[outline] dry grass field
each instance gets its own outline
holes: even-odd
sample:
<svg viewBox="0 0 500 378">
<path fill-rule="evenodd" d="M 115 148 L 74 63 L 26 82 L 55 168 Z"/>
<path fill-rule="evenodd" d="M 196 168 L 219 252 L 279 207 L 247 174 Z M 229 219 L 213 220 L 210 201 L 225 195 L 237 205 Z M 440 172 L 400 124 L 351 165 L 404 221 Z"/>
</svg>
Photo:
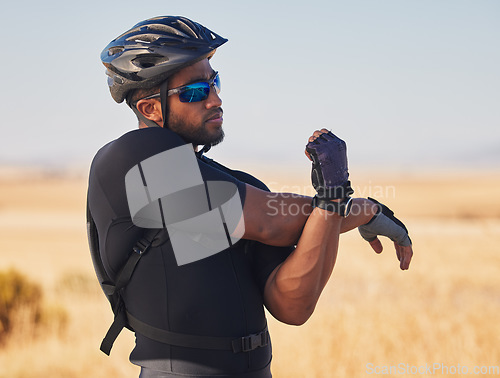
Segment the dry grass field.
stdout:
<svg viewBox="0 0 500 378">
<path fill-rule="evenodd" d="M 363 175 L 361 179 L 350 175 L 359 196 L 372 195 L 393 208 L 410 229 L 415 255 L 409 271 L 400 271 L 390 242 L 384 241 L 385 251 L 380 255 L 374 254 L 356 231 L 342 235 L 337 265 L 313 316 L 303 327 L 293 327 L 280 324 L 269 317 L 274 353 L 272 369 L 275 377 L 362 377 L 384 373 L 391 376 L 457 375 L 466 371 L 470 374 L 498 375 L 500 367 L 500 174 L 465 174 L 459 175 Z M 18 329 L 0 349 L 0 378 L 49 377 L 53 378 L 108 377 L 138 377 L 138 369 L 127 361 L 134 341 L 131 332 L 122 332 L 109 358 L 99 351 L 99 344 L 111 321 L 112 314 L 95 278 L 87 246 L 84 217 L 86 186 L 86 178 L 56 176 L 3 174 L 0 178 L 0 271 L 15 268 L 42 286 L 46 305 L 68 314 L 66 328 L 49 327 L 34 339 L 30 330 Z M 292 190 L 307 187 L 307 182 L 294 182 L 285 187 L 286 177 L 269 176 L 272 189 Z"/>
</svg>

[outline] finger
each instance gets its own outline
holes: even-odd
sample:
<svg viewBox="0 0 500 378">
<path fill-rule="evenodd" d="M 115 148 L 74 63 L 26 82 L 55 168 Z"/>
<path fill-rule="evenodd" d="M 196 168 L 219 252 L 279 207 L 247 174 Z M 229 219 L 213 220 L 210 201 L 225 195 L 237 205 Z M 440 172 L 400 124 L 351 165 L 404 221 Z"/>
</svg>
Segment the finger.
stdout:
<svg viewBox="0 0 500 378">
<path fill-rule="evenodd" d="M 377 237 L 376 239 L 370 242 L 369 243 L 374 251 L 379 254 L 380 253 L 383 251 L 383 247 L 381 242 Z"/>
<path fill-rule="evenodd" d="M 323 132 L 316 130 L 313 134 L 310 139 L 313 138 L 311 139 L 315 140 L 323 134 Z"/>
<path fill-rule="evenodd" d="M 401 250 L 402 259 L 400 264 L 400 268 L 403 270 L 408 270 L 413 254 L 412 246 L 408 246 L 400 246 Z"/>
<path fill-rule="evenodd" d="M 329 133 L 330 131 L 324 128 L 320 129 L 322 130 L 316 130 L 314 131 L 312 136 L 307 140 L 310 142 L 312 142 L 322 135 L 325 134 Z"/>
<path fill-rule="evenodd" d="M 405 270 L 409 269 L 409 266 L 413 255 L 412 246 L 402 246 L 395 243 L 394 243 L 400 263 L 400 268 L 401 270 Z"/>
<path fill-rule="evenodd" d="M 402 259 L 401 253 L 401 249 L 399 245 L 395 243 L 393 244 L 395 244 L 395 248 L 396 254 L 398 261 L 402 262 L 401 261 Z"/>
<path fill-rule="evenodd" d="M 309 142 L 313 142 L 317 139 L 324 134 L 328 134 L 333 135 L 330 130 L 324 128 L 320 130 L 315 130 L 313 134 L 313 135 L 310 136 L 308 140 Z"/>
<path fill-rule="evenodd" d="M 315 135 L 314 135 L 310 137 L 309 136 L 308 142 L 313 142 L 319 137 Z"/>
<path fill-rule="evenodd" d="M 319 132 L 317 131 L 314 133 L 316 137 L 317 138 L 315 139 L 320 138 L 325 141 L 327 141 L 335 136 L 328 130 L 324 128 L 319 131 Z M 326 138 L 326 136 L 330 136 L 330 138 Z"/>
<path fill-rule="evenodd" d="M 303 151 L 305 152 L 305 154 L 308 158 L 308 159 L 312 161 L 312 159 L 310 155 L 307 151 L 308 150 Z"/>
</svg>

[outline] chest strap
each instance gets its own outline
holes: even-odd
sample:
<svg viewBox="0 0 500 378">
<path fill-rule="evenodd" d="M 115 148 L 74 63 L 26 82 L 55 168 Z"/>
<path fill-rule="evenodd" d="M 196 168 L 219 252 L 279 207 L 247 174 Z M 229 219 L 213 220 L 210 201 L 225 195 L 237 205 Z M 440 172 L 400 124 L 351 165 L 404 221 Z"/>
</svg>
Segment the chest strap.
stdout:
<svg viewBox="0 0 500 378">
<path fill-rule="evenodd" d="M 173 332 L 157 328 L 143 322 L 136 318 L 127 311 L 128 324 L 138 333 L 146 337 L 159 342 L 176 346 L 201 349 L 222 350 L 232 351 L 235 353 L 252 351 L 257 348 L 267 346 L 270 342 L 270 338 L 267 326 L 260 332 L 237 338 L 231 337 L 217 337 L 193 335 Z"/>
<path fill-rule="evenodd" d="M 149 250 L 154 240 L 159 234 L 159 230 L 147 230 L 143 238 L 136 243 L 131 254 L 122 269 L 119 273 L 115 284 L 109 283 L 101 283 L 106 295 L 114 297 L 114 302 L 113 311 L 115 316 L 113 322 L 101 344 L 101 349 L 105 354 L 109 355 L 114 342 L 123 328 L 128 328 L 146 337 L 159 342 L 176 346 L 191 348 L 234 351 L 234 353 L 247 352 L 251 351 L 259 347 L 267 346 L 270 342 L 270 338 L 267 326 L 260 332 L 237 338 L 231 337 L 214 337 L 185 334 L 173 332 L 154 327 L 141 321 L 126 311 L 125 305 L 120 291 L 128 284 L 139 261 Z"/>
</svg>

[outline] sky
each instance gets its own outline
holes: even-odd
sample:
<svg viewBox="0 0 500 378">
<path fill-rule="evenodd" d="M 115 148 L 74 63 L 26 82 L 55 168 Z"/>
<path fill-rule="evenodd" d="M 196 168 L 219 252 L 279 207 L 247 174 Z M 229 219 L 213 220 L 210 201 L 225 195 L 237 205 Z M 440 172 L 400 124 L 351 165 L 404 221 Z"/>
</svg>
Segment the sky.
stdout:
<svg viewBox="0 0 500 378">
<path fill-rule="evenodd" d="M 220 72 L 226 140 L 208 154 L 233 169 L 255 165 L 292 168 L 310 165 L 303 152 L 308 138 L 315 129 L 328 128 L 347 142 L 349 163 L 357 167 L 372 167 L 416 171 L 442 167 L 500 168 L 500 0 L 396 0 L 222 1 L 167 1 L 153 2 L 88 0 L 84 2 L 23 0 L 4 4 L 0 17 L 3 33 L 0 64 L 3 75 L 0 108 L 3 117 L 0 156 L 0 164 L 33 164 L 52 167 L 89 166 L 93 156 L 102 145 L 137 127 L 136 118 L 125 104 L 116 104 L 109 95 L 104 67 L 100 61 L 100 52 L 113 39 L 141 20 L 160 15 L 183 15 L 200 23 L 229 40 L 217 52 L 211 63 Z"/>
</svg>

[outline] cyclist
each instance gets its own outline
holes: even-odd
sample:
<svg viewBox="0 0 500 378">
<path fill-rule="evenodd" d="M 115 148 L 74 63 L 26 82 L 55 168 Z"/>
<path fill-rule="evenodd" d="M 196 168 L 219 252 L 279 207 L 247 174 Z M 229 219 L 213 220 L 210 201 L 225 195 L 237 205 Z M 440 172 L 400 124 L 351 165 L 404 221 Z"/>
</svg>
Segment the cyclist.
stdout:
<svg viewBox="0 0 500 378">
<path fill-rule="evenodd" d="M 173 213 L 163 209 L 163 222 L 150 247 L 137 264 L 129 281 L 121 292 L 129 323 L 136 332 L 136 344 L 130 356 L 131 362 L 141 366 L 141 377 L 270 377 L 271 345 L 263 306 L 278 320 L 293 325 L 301 325 L 310 317 L 335 264 L 340 234 L 358 227 L 362 235 L 378 253 L 382 249 L 377 235 L 389 236 L 394 241 L 401 269 L 408 269 L 412 255 L 412 246 L 406 229 L 384 205 L 369 199 L 351 198 L 345 143 L 326 129 L 315 130 L 307 142 L 306 154 L 312 161 L 312 183 L 318 193 L 314 198 L 270 192 L 264 183 L 247 173 L 227 168 L 204 155 L 211 147 L 223 141 L 223 115 L 219 74 L 211 68 L 210 60 L 216 50 L 227 40 L 199 24 L 184 17 L 164 16 L 142 21 L 111 42 L 102 52 L 101 58 L 107 69 L 108 82 L 112 97 L 118 103 L 125 101 L 138 117 L 139 127 L 102 147 L 93 160 L 89 179 L 88 200 L 89 216 L 97 238 L 97 256 L 112 282 L 118 279 L 134 246 L 144 236 L 146 228 L 138 226 L 133 214 L 127 175 L 137 167 L 149 196 L 152 190 L 152 177 L 166 176 L 165 186 L 180 185 L 196 176 L 206 188 L 208 201 L 215 201 L 209 182 L 231 183 L 241 208 L 237 221 L 229 221 L 223 203 L 217 219 L 222 219 L 229 247 L 185 264 L 179 264 L 179 257 L 185 252 L 175 244 L 175 234 L 166 223 Z M 172 202 L 173 197 L 149 202 L 177 207 L 175 218 L 201 199 L 187 188 Z M 185 150 L 186 145 L 192 149 L 192 154 L 178 159 L 165 159 L 149 174 L 142 168 L 148 160 Z M 210 211 L 202 212 L 197 204 L 190 215 L 204 216 Z M 270 203 L 280 203 L 281 214 L 270 210 Z M 200 239 L 209 226 L 206 222 L 196 232 Z M 287 210 L 293 207 L 303 209 L 300 213 Z M 355 207 L 364 211 L 349 211 Z"/>
</svg>

